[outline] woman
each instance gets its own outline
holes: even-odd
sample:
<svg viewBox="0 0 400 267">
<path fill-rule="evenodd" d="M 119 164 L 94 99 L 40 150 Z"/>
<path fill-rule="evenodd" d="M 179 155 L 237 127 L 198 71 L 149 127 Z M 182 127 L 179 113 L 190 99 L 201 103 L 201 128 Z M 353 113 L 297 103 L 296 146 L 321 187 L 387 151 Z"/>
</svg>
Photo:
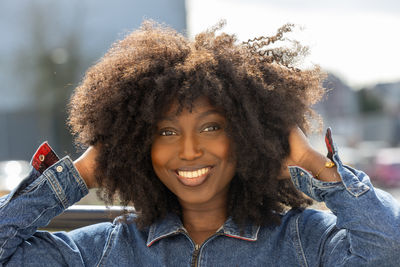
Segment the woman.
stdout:
<svg viewBox="0 0 400 267">
<path fill-rule="evenodd" d="M 297 49 L 270 48 L 270 44 L 282 40 L 284 33 L 291 30 L 291 25 L 282 26 L 274 37 L 262 37 L 239 45 L 234 36 L 226 34 L 215 35 L 219 27 L 199 34 L 192 43 L 171 29 L 146 21 L 141 28 L 115 44 L 103 58 L 89 70 L 71 99 L 69 123 L 79 142 L 90 147 L 80 158 L 73 162 L 67 157 L 59 160 L 47 145 L 40 148 L 32 160 L 33 172 L 12 193 L 1 200 L 0 262 L 6 266 L 44 265 L 59 266 L 335 266 L 396 266 L 395 256 L 400 251 L 400 211 L 398 203 L 388 194 L 373 187 L 365 174 L 342 164 L 328 129 L 327 136 L 328 156 L 321 155 L 310 146 L 303 132 L 309 129 L 309 121 L 313 113 L 309 106 L 319 100 L 324 92 L 320 85 L 323 77 L 319 69 L 299 70 L 292 65 L 304 49 L 297 45 Z M 103 199 L 110 203 L 117 195 L 124 205 L 134 205 L 136 213 L 128 213 L 114 222 L 95 225 L 65 233 L 52 233 L 36 231 L 86 194 L 88 188 L 101 188 Z M 299 191 L 318 201 L 324 201 L 334 214 L 304 208 L 312 202 Z"/>
</svg>

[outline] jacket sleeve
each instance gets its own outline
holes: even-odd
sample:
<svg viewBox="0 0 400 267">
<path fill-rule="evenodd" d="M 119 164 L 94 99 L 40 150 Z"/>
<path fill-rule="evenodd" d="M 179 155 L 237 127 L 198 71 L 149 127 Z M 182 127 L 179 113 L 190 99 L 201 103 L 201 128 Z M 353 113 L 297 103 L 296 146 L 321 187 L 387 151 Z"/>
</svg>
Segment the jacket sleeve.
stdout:
<svg viewBox="0 0 400 267">
<path fill-rule="evenodd" d="M 78 201 L 87 194 L 88 190 L 83 180 L 78 173 L 69 157 L 65 157 L 48 168 L 41 174 L 35 168 L 10 194 L 0 198 L 0 266 L 78 266 L 85 266 L 82 256 L 82 252 L 76 244 L 80 240 L 74 240 L 69 234 L 62 232 L 53 234 L 45 231 L 37 231 L 38 228 L 46 226 L 52 218 L 60 214 L 68 207 Z M 107 226 L 99 229 L 106 231 Z M 97 257 L 94 252 L 93 258 Z"/>
<path fill-rule="evenodd" d="M 388 193 L 373 187 L 368 176 L 362 172 L 347 166 L 343 165 L 338 155 L 336 145 L 332 144 L 334 149 L 331 158 L 335 163 L 342 182 L 324 182 L 313 178 L 311 174 L 299 167 L 289 167 L 292 179 L 296 187 L 314 200 L 323 201 L 330 210 L 331 214 L 319 211 L 307 210 L 301 214 L 298 221 L 297 229 L 302 251 L 307 265 L 312 266 L 400 266 L 398 256 L 400 252 L 400 207 L 398 202 Z"/>
</svg>

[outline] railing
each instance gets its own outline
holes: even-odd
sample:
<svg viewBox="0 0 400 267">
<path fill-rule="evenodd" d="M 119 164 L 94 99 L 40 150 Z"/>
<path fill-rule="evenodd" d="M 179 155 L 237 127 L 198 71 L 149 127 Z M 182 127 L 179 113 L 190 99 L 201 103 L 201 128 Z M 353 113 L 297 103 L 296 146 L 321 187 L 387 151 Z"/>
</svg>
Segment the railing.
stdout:
<svg viewBox="0 0 400 267">
<path fill-rule="evenodd" d="M 122 214 L 123 208 L 118 206 L 107 207 L 103 206 L 91 205 L 75 205 L 70 207 L 61 214 L 54 218 L 52 220 L 49 225 L 42 229 L 46 230 L 57 231 L 62 230 L 67 231 L 82 227 L 89 225 L 98 223 L 103 222 L 112 222 L 114 218 Z"/>
</svg>

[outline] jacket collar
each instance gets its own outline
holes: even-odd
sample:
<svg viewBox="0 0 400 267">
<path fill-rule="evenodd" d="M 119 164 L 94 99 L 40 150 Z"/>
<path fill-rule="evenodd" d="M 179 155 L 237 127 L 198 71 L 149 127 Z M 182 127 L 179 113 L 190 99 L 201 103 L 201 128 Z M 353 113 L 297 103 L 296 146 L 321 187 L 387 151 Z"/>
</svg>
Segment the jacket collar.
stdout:
<svg viewBox="0 0 400 267">
<path fill-rule="evenodd" d="M 165 218 L 154 223 L 150 226 L 147 241 L 147 246 L 150 247 L 154 243 L 159 240 L 170 236 L 183 233 L 187 234 L 187 232 L 178 216 L 174 214 L 168 214 Z M 216 233 L 224 235 L 230 237 L 248 241 L 256 241 L 260 227 L 256 225 L 252 224 L 246 224 L 242 232 L 241 232 L 239 227 L 234 223 L 230 216 L 225 223 L 218 229 Z"/>
</svg>

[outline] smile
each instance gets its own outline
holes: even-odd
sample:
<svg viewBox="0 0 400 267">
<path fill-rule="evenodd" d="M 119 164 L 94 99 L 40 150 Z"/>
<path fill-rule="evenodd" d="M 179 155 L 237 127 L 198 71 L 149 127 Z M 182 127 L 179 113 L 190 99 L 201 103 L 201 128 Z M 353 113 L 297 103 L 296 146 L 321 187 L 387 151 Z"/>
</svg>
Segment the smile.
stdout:
<svg viewBox="0 0 400 267">
<path fill-rule="evenodd" d="M 185 167 L 175 170 L 175 174 L 177 178 L 180 183 L 186 186 L 193 187 L 199 186 L 206 182 L 206 181 L 211 174 L 212 172 L 213 166 L 200 166 L 196 167 L 190 166 L 192 167 Z"/>
<path fill-rule="evenodd" d="M 210 167 L 206 167 L 204 168 L 198 169 L 193 171 L 189 171 L 177 170 L 178 175 L 185 178 L 192 179 L 190 178 L 195 178 L 208 174 L 211 168 Z"/>
</svg>

